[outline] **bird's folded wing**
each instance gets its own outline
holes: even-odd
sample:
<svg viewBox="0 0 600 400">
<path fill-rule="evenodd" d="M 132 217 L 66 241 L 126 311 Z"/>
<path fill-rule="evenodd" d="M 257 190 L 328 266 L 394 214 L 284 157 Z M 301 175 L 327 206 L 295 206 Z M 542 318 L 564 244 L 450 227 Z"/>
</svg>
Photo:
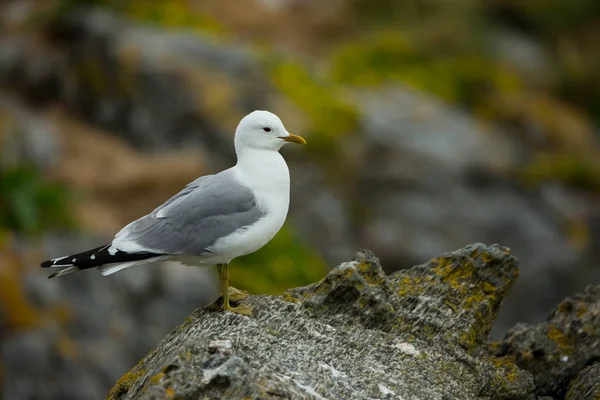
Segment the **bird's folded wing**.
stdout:
<svg viewBox="0 0 600 400">
<path fill-rule="evenodd" d="M 224 173 L 199 178 L 150 214 L 131 223 L 116 235 L 113 244 L 117 249 L 128 252 L 145 251 L 162 254 L 199 255 L 203 253 L 220 238 L 225 237 L 239 229 L 252 225 L 266 214 L 259 208 L 252 190 L 237 181 L 233 174 Z"/>
</svg>

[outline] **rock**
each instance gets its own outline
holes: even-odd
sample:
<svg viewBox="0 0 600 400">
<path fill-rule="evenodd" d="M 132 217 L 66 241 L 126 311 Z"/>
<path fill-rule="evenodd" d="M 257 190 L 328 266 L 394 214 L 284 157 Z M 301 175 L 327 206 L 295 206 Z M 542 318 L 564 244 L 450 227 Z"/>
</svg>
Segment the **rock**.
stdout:
<svg viewBox="0 0 600 400">
<path fill-rule="evenodd" d="M 582 293 L 566 299 L 560 303 L 545 322 L 538 324 L 518 324 L 508 332 L 496 353 L 499 356 L 508 356 L 513 357 L 517 365 L 521 368 L 531 372 L 534 376 L 537 394 L 559 398 L 563 398 L 566 394 L 569 383 L 581 371 L 587 366 L 600 361 L 600 286 L 590 286 Z M 571 387 L 584 385 L 588 380 L 580 376 Z M 587 376 L 594 376 L 592 372 L 588 371 Z"/>
<path fill-rule="evenodd" d="M 566 400 L 597 400 L 600 396 L 600 363 L 597 363 L 588 367 L 578 374 L 576 378 L 571 382 L 566 396 Z"/>
<path fill-rule="evenodd" d="M 92 11 L 83 9 L 65 14 L 49 25 L 44 33 L 47 47 L 37 46 L 25 37 L 11 36 L 0 42 L 0 54 L 5 54 L 4 60 L 0 58 L 0 82 L 45 105 L 59 100 L 73 113 L 97 126 L 117 132 L 137 147 L 152 150 L 196 145 L 207 149 L 205 157 L 218 166 L 232 161 L 233 153 L 230 142 L 234 126 L 244 114 L 262 106 L 257 101 L 267 93 L 268 84 L 257 68 L 257 64 L 244 49 L 233 45 L 223 46 L 209 38 L 182 31 L 165 31 L 142 25 L 134 24 L 111 13 L 98 10 Z M 230 125 L 227 130 L 219 125 L 225 118 Z"/>
<path fill-rule="evenodd" d="M 108 399 L 198 398 L 231 399 L 253 398 L 360 399 L 388 398 L 417 399 L 530 399 L 534 389 L 531 375 L 512 363 L 510 357 L 489 357 L 482 349 L 502 300 L 518 275 L 517 260 L 504 247 L 475 244 L 435 259 L 426 264 L 388 276 L 383 271 L 377 258 L 369 251 L 359 252 L 353 261 L 341 264 L 318 283 L 290 290 L 281 296 L 252 296 L 244 301 L 255 308 L 251 317 L 221 312 L 217 303 L 196 311 L 168 336 L 145 358 L 119 380 L 109 394 Z"/>
<path fill-rule="evenodd" d="M 41 169 L 47 169 L 56 164 L 61 154 L 61 147 L 54 128 L 46 118 L 0 92 L 0 127 L 4 128 L 0 130 L 0 168 L 6 168 L 25 163 L 34 165 Z"/>
</svg>

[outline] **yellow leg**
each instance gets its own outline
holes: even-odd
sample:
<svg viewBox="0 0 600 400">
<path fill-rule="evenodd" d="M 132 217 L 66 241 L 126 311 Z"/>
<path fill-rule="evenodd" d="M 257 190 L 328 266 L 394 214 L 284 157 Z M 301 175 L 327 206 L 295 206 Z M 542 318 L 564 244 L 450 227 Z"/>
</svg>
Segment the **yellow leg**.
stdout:
<svg viewBox="0 0 600 400">
<path fill-rule="evenodd" d="M 229 300 L 228 283 L 229 277 L 228 264 L 217 264 L 217 270 L 218 268 L 221 290 L 223 298 L 223 306 L 224 310 L 228 310 L 230 307 Z"/>
<path fill-rule="evenodd" d="M 236 307 L 231 307 L 229 301 L 230 297 L 229 278 L 229 268 L 228 264 L 218 264 L 217 267 L 219 274 L 220 280 L 221 290 L 223 297 L 223 310 L 228 311 L 244 315 L 252 315 L 252 307 L 245 305 L 239 305 Z M 232 300 L 236 301 L 240 301 L 248 296 L 247 294 L 234 288 L 231 288 Z"/>
</svg>

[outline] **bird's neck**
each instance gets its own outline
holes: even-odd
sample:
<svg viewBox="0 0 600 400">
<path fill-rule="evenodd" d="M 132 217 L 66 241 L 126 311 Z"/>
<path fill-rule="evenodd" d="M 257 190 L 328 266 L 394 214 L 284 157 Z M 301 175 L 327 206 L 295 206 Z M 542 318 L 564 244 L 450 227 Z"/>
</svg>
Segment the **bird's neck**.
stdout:
<svg viewBox="0 0 600 400">
<path fill-rule="evenodd" d="M 257 149 L 247 149 L 238 153 L 237 166 L 240 172 L 244 175 L 246 180 L 252 183 L 253 187 L 258 188 L 263 191 L 271 192 L 275 191 L 279 192 L 284 191 L 289 192 L 290 179 L 289 172 L 286 162 L 278 151 Z"/>
</svg>

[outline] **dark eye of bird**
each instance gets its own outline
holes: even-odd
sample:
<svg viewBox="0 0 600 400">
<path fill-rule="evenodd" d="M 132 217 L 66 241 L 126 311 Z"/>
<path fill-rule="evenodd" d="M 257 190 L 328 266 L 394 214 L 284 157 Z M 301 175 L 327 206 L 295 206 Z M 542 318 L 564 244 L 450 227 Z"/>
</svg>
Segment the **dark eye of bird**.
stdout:
<svg viewBox="0 0 600 400">
<path fill-rule="evenodd" d="M 266 132 L 271 132 L 271 128 L 265 127 L 262 129 Z"/>
</svg>

